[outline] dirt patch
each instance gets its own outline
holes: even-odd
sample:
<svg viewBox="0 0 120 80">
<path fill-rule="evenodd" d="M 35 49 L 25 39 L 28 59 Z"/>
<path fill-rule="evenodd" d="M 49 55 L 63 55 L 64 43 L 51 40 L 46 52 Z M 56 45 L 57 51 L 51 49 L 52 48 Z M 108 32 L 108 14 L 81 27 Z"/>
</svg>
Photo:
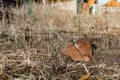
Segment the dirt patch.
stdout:
<svg viewBox="0 0 120 80">
<path fill-rule="evenodd" d="M 81 77 L 85 75 L 86 73 L 82 65 L 80 64 L 83 62 L 74 61 L 69 57 L 62 54 L 61 49 L 63 49 L 65 45 L 67 45 L 72 38 L 77 34 L 61 33 L 52 32 L 54 33 L 49 33 L 53 35 L 46 34 L 46 36 L 44 36 L 40 42 L 35 45 L 34 46 L 34 50 L 33 48 L 23 49 L 18 49 L 12 48 L 15 50 L 13 50 L 8 47 L 10 49 L 2 50 L 1 53 L 0 63 L 1 67 L 1 74 L 0 78 L 4 80 L 15 79 L 19 78 L 24 79 L 33 79 L 37 80 L 41 79 L 56 80 L 56 79 L 63 80 L 67 80 L 72 79 L 76 80 Z M 109 37 L 102 36 L 106 38 L 98 37 L 88 36 L 88 38 L 95 46 L 96 44 L 96 49 L 93 50 L 94 53 L 92 59 L 88 62 L 86 63 L 87 67 L 91 74 L 91 76 L 90 80 L 98 80 L 102 79 L 107 80 L 111 80 L 116 79 L 116 80 L 120 79 L 120 64 L 119 59 L 120 55 L 119 50 L 119 45 L 118 48 L 114 47 L 115 46 L 117 46 L 113 43 L 111 43 L 109 44 L 109 41 L 114 42 L 112 38 L 110 41 L 111 36 L 114 36 L 112 35 L 107 36 Z M 83 34 L 79 34 L 76 38 L 81 38 L 85 36 L 80 36 Z M 118 37 L 114 35 L 115 41 L 117 38 Z M 109 45 L 115 45 L 113 47 L 109 47 Z M 107 39 L 108 37 L 108 42 L 106 41 Z M 11 44 L 10 44 L 11 46 L 13 45 Z"/>
</svg>

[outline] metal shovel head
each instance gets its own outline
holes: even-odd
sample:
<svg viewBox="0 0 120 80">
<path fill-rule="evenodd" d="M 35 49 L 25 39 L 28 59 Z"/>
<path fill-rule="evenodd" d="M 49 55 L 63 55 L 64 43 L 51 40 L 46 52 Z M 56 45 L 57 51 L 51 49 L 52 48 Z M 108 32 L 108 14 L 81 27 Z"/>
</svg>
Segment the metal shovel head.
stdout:
<svg viewBox="0 0 120 80">
<path fill-rule="evenodd" d="M 76 40 L 76 42 L 68 44 L 63 50 L 63 54 L 64 54 L 71 57 L 74 61 L 89 61 L 92 55 L 92 48 L 89 40 L 85 39 L 80 39 Z M 75 45 L 76 45 L 76 46 L 75 47 Z"/>
</svg>

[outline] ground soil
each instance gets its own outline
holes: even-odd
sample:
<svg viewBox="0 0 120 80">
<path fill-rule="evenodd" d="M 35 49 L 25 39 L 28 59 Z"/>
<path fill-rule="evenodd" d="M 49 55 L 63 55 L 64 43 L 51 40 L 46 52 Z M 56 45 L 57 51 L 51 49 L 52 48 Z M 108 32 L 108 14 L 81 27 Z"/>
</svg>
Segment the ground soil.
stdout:
<svg viewBox="0 0 120 80">
<path fill-rule="evenodd" d="M 0 79 L 3 80 L 9 80 L 16 79 L 20 78 L 22 80 L 26 79 L 25 80 L 29 79 L 34 80 L 45 80 L 43 79 L 50 80 L 76 80 L 85 75 L 86 73 L 82 65 L 80 65 L 84 62 L 75 61 L 71 60 L 71 58 L 62 54 L 62 50 L 69 42 L 70 44 L 70 40 L 74 38 L 76 39 L 83 38 L 88 38 L 91 42 L 91 44 L 94 44 L 93 55 L 92 59 L 88 62 L 84 63 L 88 66 L 87 67 L 91 74 L 91 76 L 89 80 L 120 80 L 120 63 L 119 59 L 120 55 L 120 52 L 119 47 L 120 49 L 119 42 L 119 35 L 105 34 L 95 34 L 86 34 L 84 35 L 79 33 L 75 33 L 53 32 L 49 33 L 54 35 L 50 36 L 47 36 L 47 34 L 42 38 L 40 42 L 35 45 L 34 44 L 34 48 L 19 48 L 14 46 L 16 46 L 15 42 L 10 41 L 3 42 L 6 40 L 5 36 L 1 36 L 0 40 L 1 38 L 0 44 L 1 42 L 0 50 L 1 48 L 0 57 Z"/>
</svg>

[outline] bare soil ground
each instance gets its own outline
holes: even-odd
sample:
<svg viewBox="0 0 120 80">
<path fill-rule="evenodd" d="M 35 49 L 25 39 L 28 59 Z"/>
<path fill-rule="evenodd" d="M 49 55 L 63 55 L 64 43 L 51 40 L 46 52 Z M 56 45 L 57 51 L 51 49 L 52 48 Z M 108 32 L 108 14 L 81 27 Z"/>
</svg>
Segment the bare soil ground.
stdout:
<svg viewBox="0 0 120 80">
<path fill-rule="evenodd" d="M 82 36 L 82 34 L 77 35 L 77 33 L 73 33 L 55 32 L 50 32 L 45 34 L 47 35 L 43 37 L 40 42 L 34 45 L 34 48 L 25 48 L 21 49 L 17 48 L 15 50 L 15 45 L 17 45 L 13 42 L 9 42 L 5 44 L 7 45 L 0 44 L 2 45 L 1 47 L 3 47 L 4 45 L 4 50 L 1 48 L 0 61 L 1 69 L 0 74 L 1 76 L 0 77 L 2 80 L 6 80 L 19 79 L 17 78 L 24 80 L 24 79 L 39 80 L 76 80 L 85 75 L 86 73 L 82 65 L 80 64 L 83 62 L 76 62 L 71 60 L 71 58 L 66 56 L 62 54 L 62 50 L 69 42 L 73 37 L 79 38 L 83 38 L 86 36 Z M 97 48 L 93 50 L 94 54 L 93 53 L 93 58 L 88 62 L 86 64 L 91 74 L 91 76 L 90 80 L 119 80 L 120 78 L 120 63 L 119 59 L 120 55 L 119 50 L 119 41 L 117 36 L 113 35 L 105 35 L 99 38 L 98 36 L 94 37 L 95 38 L 89 34 L 87 38 L 90 40 L 92 44 L 96 45 Z M 115 42 L 114 40 L 118 40 L 118 41 Z M 111 42 L 113 41 L 114 43 Z"/>
</svg>

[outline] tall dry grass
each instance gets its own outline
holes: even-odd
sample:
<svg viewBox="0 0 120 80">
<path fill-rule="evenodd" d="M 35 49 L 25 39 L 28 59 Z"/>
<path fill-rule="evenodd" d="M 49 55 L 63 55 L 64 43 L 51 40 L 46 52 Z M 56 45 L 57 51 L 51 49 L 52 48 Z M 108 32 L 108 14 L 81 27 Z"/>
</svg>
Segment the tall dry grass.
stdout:
<svg viewBox="0 0 120 80">
<path fill-rule="evenodd" d="M 117 14 L 104 14 L 90 15 L 86 13 L 81 13 L 77 15 L 72 13 L 73 12 L 68 12 L 63 10 L 59 10 L 55 8 L 52 8 L 48 6 L 38 5 L 40 4 L 33 3 L 33 7 L 32 9 L 33 11 L 31 15 L 29 12 L 29 5 L 25 5 L 18 9 L 14 8 L 7 12 L 14 14 L 15 15 L 9 15 L 9 19 L 9 24 L 7 24 L 8 22 L 4 17 L 6 15 L 3 15 L 3 19 L 1 22 L 1 32 L 4 32 L 9 34 L 10 35 L 16 34 L 17 35 L 13 35 L 17 37 L 19 35 L 24 35 L 25 29 L 30 28 L 28 29 L 32 29 L 32 32 L 38 34 L 42 31 L 57 31 L 74 32 L 81 32 L 85 33 L 90 32 L 107 33 L 113 33 L 119 32 L 119 25 L 120 25 L 118 21 L 119 21 L 119 13 Z M 5 31 L 6 30 L 8 31 Z"/>
<path fill-rule="evenodd" d="M 33 3 L 32 14 L 30 14 L 29 7 L 29 5 L 24 5 L 19 8 L 12 8 L 7 12 L 11 13 L 9 15 L 9 21 L 5 18 L 6 14 L 3 14 L 2 20 L 0 22 L 0 43 L 1 62 L 0 78 L 2 79 L 9 80 L 21 79 L 46 80 L 54 80 L 58 79 L 61 80 L 65 80 L 76 79 L 80 77 L 85 73 L 82 68 L 80 63 L 72 61 L 69 57 L 62 55 L 62 49 L 68 44 L 71 39 L 76 38 L 82 38 L 86 37 L 89 39 L 99 47 L 97 51 L 98 52 L 103 49 L 110 50 L 108 49 L 113 49 L 116 44 L 112 45 L 112 41 L 116 43 L 117 43 L 118 47 L 114 49 L 119 49 L 120 45 L 118 42 L 120 39 L 116 36 L 119 36 L 120 25 L 119 21 L 120 19 L 119 15 L 120 13 L 114 14 L 108 14 L 110 13 L 103 14 L 99 14 L 93 15 L 82 12 L 81 13 L 77 15 L 72 13 L 47 6 L 40 5 L 36 3 Z M 97 69 L 95 70 L 98 70 L 98 75 L 100 74 L 100 70 L 98 68 L 105 67 L 104 63 L 101 63 L 98 59 Z M 110 47 L 109 42 L 110 40 L 111 42 L 112 48 Z M 94 75 L 94 70 L 95 69 L 91 70 Z M 96 67 L 94 66 L 90 66 L 94 68 Z M 117 40 L 116 42 L 113 40 Z M 89 69 L 93 69 L 91 68 L 89 67 Z"/>
</svg>

